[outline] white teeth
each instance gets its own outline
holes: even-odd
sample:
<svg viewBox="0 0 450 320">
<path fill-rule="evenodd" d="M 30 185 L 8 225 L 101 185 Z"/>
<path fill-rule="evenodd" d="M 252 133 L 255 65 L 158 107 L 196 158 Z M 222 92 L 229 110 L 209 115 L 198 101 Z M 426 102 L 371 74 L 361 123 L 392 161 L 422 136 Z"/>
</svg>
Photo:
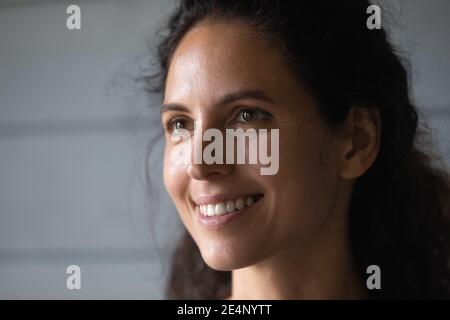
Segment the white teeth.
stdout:
<svg viewBox="0 0 450 320">
<path fill-rule="evenodd" d="M 226 209 L 228 213 L 230 213 L 234 211 L 235 211 L 236 207 L 235 205 L 235 201 L 234 201 L 228 200 L 230 201 L 227 201 L 226 205 Z"/>
<path fill-rule="evenodd" d="M 239 198 L 236 202 L 236 208 L 239 210 L 243 209 L 245 206 L 245 202 L 243 198 Z"/>
<path fill-rule="evenodd" d="M 225 213 L 227 213 L 226 206 L 226 204 L 222 202 L 215 205 L 215 215 L 221 215 Z"/>
<path fill-rule="evenodd" d="M 253 197 L 247 197 L 246 199 L 242 198 L 239 198 L 235 200 L 229 200 L 225 202 L 220 202 L 215 204 L 201 205 L 199 206 L 199 210 L 202 215 L 209 216 L 221 215 L 243 209 L 245 207 L 251 206 L 254 202 Z"/>
<path fill-rule="evenodd" d="M 209 216 L 213 216 L 215 213 L 215 209 L 214 205 L 210 204 L 208 205 L 207 206 L 207 215 Z"/>
</svg>

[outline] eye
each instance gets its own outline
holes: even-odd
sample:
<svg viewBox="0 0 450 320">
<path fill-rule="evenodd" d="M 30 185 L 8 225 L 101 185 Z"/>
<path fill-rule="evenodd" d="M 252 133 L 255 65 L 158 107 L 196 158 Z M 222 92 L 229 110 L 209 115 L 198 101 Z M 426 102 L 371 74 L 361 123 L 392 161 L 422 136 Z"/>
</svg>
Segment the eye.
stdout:
<svg viewBox="0 0 450 320">
<path fill-rule="evenodd" d="M 191 130 L 191 126 L 192 127 L 189 122 L 185 119 L 181 118 L 174 118 L 170 120 L 169 120 L 166 125 L 166 130 L 169 132 L 176 132 L 182 129 L 189 130 Z"/>
<path fill-rule="evenodd" d="M 246 123 L 260 120 L 264 120 L 270 118 L 271 114 L 262 110 L 254 108 L 246 108 L 241 110 L 240 110 L 238 114 L 238 122 Z"/>
<path fill-rule="evenodd" d="M 175 121 L 173 121 L 172 125 L 175 130 L 184 129 L 185 127 L 185 123 L 184 121 L 179 119 L 175 119 Z"/>
</svg>

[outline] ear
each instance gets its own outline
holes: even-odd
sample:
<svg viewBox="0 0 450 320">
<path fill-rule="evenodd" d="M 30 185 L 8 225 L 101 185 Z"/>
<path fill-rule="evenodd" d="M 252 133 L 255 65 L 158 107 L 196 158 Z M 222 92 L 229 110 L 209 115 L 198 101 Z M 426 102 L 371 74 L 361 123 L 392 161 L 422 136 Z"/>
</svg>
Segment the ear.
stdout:
<svg viewBox="0 0 450 320">
<path fill-rule="evenodd" d="M 381 132 L 381 123 L 379 114 L 377 109 L 364 107 L 353 107 L 349 113 L 343 128 L 344 132 L 342 136 L 341 152 L 339 154 L 339 177 L 346 179 L 353 179 L 362 175 L 368 170 L 375 160 L 379 152 Z"/>
</svg>

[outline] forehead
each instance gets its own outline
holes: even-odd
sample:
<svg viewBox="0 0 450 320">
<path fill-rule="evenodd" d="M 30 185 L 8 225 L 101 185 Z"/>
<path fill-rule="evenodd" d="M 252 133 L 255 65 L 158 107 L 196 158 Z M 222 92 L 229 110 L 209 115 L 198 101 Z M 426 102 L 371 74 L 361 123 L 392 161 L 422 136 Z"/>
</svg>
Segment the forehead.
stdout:
<svg viewBox="0 0 450 320">
<path fill-rule="evenodd" d="M 230 92 L 247 89 L 256 89 L 275 94 L 280 94 L 279 90 L 285 87 L 290 77 L 289 70 L 282 54 L 277 48 L 261 38 L 247 26 L 241 23 L 204 23 L 195 27 L 184 36 L 174 53 L 167 77 L 165 99 L 199 98 L 207 96 L 212 99 Z"/>
</svg>

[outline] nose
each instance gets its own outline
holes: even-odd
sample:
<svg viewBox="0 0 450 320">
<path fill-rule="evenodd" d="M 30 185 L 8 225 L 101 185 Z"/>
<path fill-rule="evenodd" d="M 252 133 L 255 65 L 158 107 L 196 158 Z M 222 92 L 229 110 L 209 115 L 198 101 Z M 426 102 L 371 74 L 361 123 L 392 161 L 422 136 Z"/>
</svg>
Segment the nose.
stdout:
<svg viewBox="0 0 450 320">
<path fill-rule="evenodd" d="M 196 125 L 194 137 L 192 141 L 193 145 L 192 148 L 193 152 L 190 154 L 192 155 L 190 163 L 187 168 L 188 175 L 194 179 L 199 180 L 203 180 L 214 179 L 226 176 L 232 173 L 233 169 L 233 164 L 206 163 L 203 154 L 205 148 L 208 144 L 213 142 L 207 141 L 203 141 L 203 134 L 209 126 L 205 126 L 205 122 L 198 122 Z M 219 151 L 220 157 L 218 158 L 222 158 L 222 163 L 226 162 L 225 161 L 225 154 L 224 150 Z M 196 146 L 198 152 L 196 158 Z M 222 145 L 225 145 L 222 139 Z M 223 138 L 223 132 L 222 135 Z"/>
<path fill-rule="evenodd" d="M 215 179 L 229 175 L 232 171 L 232 165 L 220 164 L 204 164 L 206 163 L 196 164 L 192 163 L 188 165 L 187 171 L 189 176 L 196 180 L 206 180 Z"/>
</svg>

